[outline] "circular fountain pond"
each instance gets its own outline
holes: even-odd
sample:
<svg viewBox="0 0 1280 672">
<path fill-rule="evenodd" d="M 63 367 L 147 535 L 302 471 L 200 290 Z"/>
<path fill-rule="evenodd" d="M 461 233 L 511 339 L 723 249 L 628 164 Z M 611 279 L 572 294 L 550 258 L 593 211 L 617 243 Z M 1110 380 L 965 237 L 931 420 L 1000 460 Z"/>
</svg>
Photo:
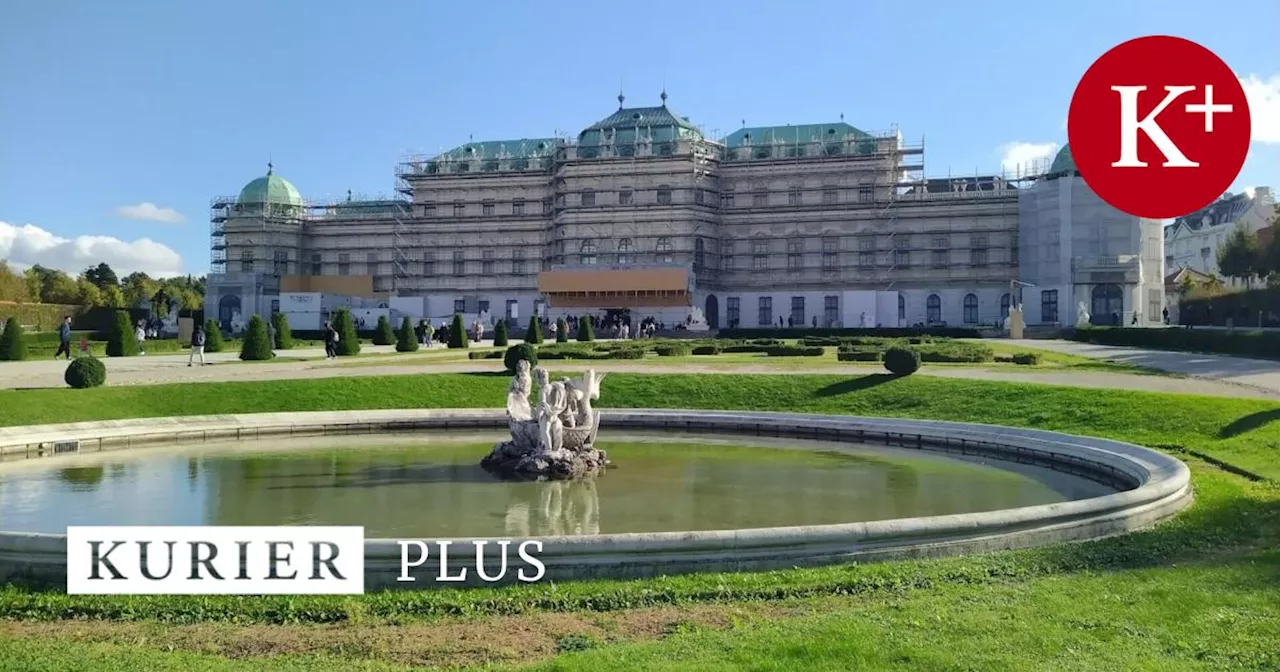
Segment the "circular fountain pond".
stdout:
<svg viewBox="0 0 1280 672">
<path fill-rule="evenodd" d="M 504 410 L 444 409 L 259 414 L 130 420 L 10 429 L 0 435 L 0 581 L 58 583 L 66 576 L 66 525 L 348 525 L 365 527 L 365 589 L 433 587 L 434 583 L 400 583 L 401 539 L 456 540 L 459 557 L 475 557 L 473 540 L 538 538 L 548 580 L 762 569 L 1001 550 L 1122 534 L 1169 518 L 1191 502 L 1189 470 L 1170 455 L 1129 444 L 1038 430 L 914 420 L 723 411 L 611 410 L 603 414 L 599 443 L 616 466 L 592 481 L 501 482 L 477 463 L 507 432 Z"/>
<path fill-rule="evenodd" d="M 793 439 L 630 433 L 600 443 L 617 466 L 598 480 L 519 482 L 497 480 L 476 464 L 502 434 L 461 432 L 444 439 L 412 434 L 269 439 L 158 447 L 11 463 L 0 469 L 0 518 L 6 530 L 60 534 L 69 525 L 357 525 L 371 538 L 514 537 L 720 530 L 819 525 L 980 512 L 1077 500 L 1115 492 L 1107 485 L 1044 467 L 888 447 Z"/>
</svg>

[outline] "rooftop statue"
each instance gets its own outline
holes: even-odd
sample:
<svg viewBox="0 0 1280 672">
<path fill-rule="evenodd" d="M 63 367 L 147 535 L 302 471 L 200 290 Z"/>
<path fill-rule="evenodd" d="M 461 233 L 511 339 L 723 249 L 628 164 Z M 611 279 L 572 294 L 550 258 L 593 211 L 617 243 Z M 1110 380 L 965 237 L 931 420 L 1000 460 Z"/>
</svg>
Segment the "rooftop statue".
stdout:
<svg viewBox="0 0 1280 672">
<path fill-rule="evenodd" d="M 567 480 L 591 477 L 603 473 L 607 464 L 605 452 L 593 448 L 599 424 L 599 411 L 592 409 L 592 401 L 599 398 L 600 384 L 604 377 L 588 370 L 580 380 L 563 379 L 552 383 L 548 372 L 542 368 L 535 369 L 531 379 L 528 361 L 520 361 L 508 389 L 507 412 L 511 439 L 498 444 L 481 462 L 482 468 L 503 477 L 531 480 Z M 538 406 L 530 406 L 529 397 L 534 379 L 539 387 Z"/>
</svg>

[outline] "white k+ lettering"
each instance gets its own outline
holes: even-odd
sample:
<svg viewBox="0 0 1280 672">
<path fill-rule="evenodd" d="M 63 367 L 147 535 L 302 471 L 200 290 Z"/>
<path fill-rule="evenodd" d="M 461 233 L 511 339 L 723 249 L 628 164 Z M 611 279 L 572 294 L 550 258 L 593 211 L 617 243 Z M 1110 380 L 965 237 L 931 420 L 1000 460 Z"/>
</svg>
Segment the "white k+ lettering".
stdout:
<svg viewBox="0 0 1280 672">
<path fill-rule="evenodd" d="M 1165 158 L 1164 167 L 1196 168 L 1200 163 L 1190 160 L 1168 136 L 1158 122 L 1157 117 L 1182 94 L 1195 90 L 1197 86 L 1165 86 L 1166 96 L 1143 120 L 1138 119 L 1137 105 L 1139 93 L 1146 90 L 1147 86 L 1111 86 L 1120 96 L 1121 151 L 1119 160 L 1112 163 L 1111 167 L 1142 168 L 1149 165 L 1138 158 L 1138 130 L 1144 132 Z M 1206 130 L 1212 130 L 1211 114 L 1222 111 L 1222 106 L 1212 106 L 1212 87 L 1206 87 L 1206 104 L 1201 106 L 1186 105 L 1186 113 L 1206 113 Z"/>
</svg>

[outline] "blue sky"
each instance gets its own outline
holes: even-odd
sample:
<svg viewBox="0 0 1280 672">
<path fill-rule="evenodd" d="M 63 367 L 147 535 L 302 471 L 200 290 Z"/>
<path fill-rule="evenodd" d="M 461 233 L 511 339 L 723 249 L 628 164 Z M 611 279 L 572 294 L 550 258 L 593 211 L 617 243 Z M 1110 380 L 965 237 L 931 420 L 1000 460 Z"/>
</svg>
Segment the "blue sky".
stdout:
<svg viewBox="0 0 1280 672">
<path fill-rule="evenodd" d="M 309 199 L 392 192 L 394 164 L 408 152 L 433 152 L 475 140 L 572 134 L 614 111 L 620 84 L 630 106 L 655 104 L 665 83 L 671 107 L 711 132 L 727 133 L 741 126 L 845 120 L 870 131 L 898 124 L 908 140 L 925 138 L 927 174 L 995 172 L 1016 142 L 1025 158 L 1065 141 L 1065 115 L 1075 83 L 1095 58 L 1124 40 L 1152 33 L 1193 39 L 1215 51 L 1260 93 L 1271 92 L 1269 125 L 1258 135 L 1237 187 L 1280 183 L 1280 4 L 1274 0 L 1234 0 L 1221 10 L 1182 0 L 991 4 L 928 0 L 921 2 L 648 2 L 642 3 L 381 1 L 340 3 L 293 0 L 197 2 L 9 2 L 0 14 L 0 253 L 18 264 L 43 263 L 77 271 L 101 258 L 127 271 L 206 273 L 208 266 L 208 204 L 265 172 L 267 159 Z"/>
</svg>

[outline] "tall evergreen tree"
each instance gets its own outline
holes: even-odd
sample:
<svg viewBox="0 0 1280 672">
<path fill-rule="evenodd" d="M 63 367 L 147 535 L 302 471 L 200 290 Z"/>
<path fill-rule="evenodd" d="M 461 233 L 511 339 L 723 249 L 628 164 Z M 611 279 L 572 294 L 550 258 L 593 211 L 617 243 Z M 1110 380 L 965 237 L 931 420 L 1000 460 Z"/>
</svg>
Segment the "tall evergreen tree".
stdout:
<svg viewBox="0 0 1280 672">
<path fill-rule="evenodd" d="M 537 315 L 532 315 L 524 339 L 526 343 L 537 345 L 543 343 L 543 335 L 542 337 L 540 322 Z"/>
</svg>

